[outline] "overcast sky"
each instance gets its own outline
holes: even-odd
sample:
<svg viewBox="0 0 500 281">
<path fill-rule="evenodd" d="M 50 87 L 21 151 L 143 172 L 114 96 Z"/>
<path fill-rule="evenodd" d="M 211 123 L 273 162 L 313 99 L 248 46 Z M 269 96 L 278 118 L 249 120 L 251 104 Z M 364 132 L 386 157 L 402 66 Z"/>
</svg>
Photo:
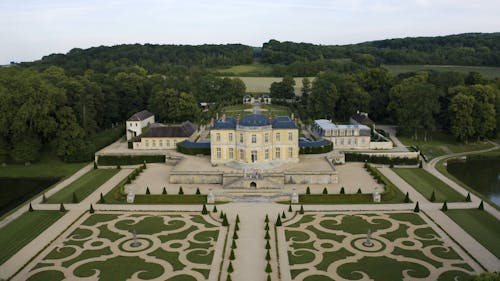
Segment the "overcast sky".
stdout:
<svg viewBox="0 0 500 281">
<path fill-rule="evenodd" d="M 132 43 L 196 44 L 211 43 L 241 43 L 258 47 L 270 39 L 321 44 L 343 44 L 398 37 L 443 35 L 470 32 L 500 32 L 500 0 L 243 0 L 121 0 L 0 0 L 0 64 L 34 60 L 51 53 L 64 53 L 75 47 L 86 48 L 93 46 Z"/>
</svg>

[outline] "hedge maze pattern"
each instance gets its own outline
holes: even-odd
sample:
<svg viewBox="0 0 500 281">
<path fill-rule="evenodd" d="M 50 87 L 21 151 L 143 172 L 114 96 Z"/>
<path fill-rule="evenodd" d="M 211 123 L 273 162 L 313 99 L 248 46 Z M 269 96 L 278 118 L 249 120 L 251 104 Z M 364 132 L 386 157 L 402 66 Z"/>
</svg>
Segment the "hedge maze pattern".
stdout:
<svg viewBox="0 0 500 281">
<path fill-rule="evenodd" d="M 475 272 L 447 243 L 446 244 L 418 214 L 410 213 L 368 214 L 343 215 L 339 214 L 316 214 L 305 214 L 300 220 L 284 227 L 291 276 L 293 280 L 317 281 L 350 280 L 467 280 L 468 275 Z M 370 228 L 373 246 L 367 247 L 362 243 L 366 241 L 368 228 Z"/>
<path fill-rule="evenodd" d="M 78 280 L 83 277 L 89 280 L 148 280 L 190 281 L 208 280 L 219 232 L 220 226 L 209 223 L 202 215 L 185 213 L 149 214 L 123 214 L 101 213 L 91 215 L 59 244 L 54 245 L 52 250 L 28 272 L 27 280 Z M 132 243 L 140 242 L 139 246 Z"/>
</svg>

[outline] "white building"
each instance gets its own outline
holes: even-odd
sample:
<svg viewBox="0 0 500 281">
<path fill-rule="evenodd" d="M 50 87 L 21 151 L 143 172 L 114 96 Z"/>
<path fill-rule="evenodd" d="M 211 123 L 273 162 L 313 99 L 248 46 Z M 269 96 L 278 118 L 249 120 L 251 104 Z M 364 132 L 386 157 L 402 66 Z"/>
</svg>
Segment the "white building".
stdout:
<svg viewBox="0 0 500 281">
<path fill-rule="evenodd" d="M 333 143 L 334 149 L 370 149 L 371 130 L 368 126 L 362 125 L 337 125 L 333 123 L 329 120 L 324 119 L 314 120 L 314 124 L 312 127 L 312 131 L 316 137 L 329 140 Z"/>
<path fill-rule="evenodd" d="M 155 118 L 153 114 L 147 110 L 143 110 L 143 111 L 138 112 L 131 116 L 126 122 L 126 131 L 127 141 L 131 139 L 136 136 L 138 136 L 142 134 L 144 128 L 155 122 Z"/>
</svg>

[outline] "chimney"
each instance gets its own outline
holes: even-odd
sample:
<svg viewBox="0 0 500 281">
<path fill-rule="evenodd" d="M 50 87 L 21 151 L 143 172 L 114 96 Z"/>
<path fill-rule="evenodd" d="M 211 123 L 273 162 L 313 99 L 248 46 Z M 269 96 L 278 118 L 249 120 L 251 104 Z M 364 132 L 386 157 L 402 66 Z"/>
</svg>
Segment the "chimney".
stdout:
<svg viewBox="0 0 500 281">
<path fill-rule="evenodd" d="M 226 120 L 226 114 L 223 114 L 222 117 L 222 122 L 225 122 Z"/>
<path fill-rule="evenodd" d="M 216 120 L 220 119 L 219 118 L 219 113 L 217 111 L 216 116 Z"/>
<path fill-rule="evenodd" d="M 240 116 L 238 113 L 236 120 L 236 125 L 238 126 L 240 122 Z"/>
<path fill-rule="evenodd" d="M 292 111 L 291 115 L 291 119 L 294 120 L 295 118 L 294 117 L 294 113 Z"/>
</svg>

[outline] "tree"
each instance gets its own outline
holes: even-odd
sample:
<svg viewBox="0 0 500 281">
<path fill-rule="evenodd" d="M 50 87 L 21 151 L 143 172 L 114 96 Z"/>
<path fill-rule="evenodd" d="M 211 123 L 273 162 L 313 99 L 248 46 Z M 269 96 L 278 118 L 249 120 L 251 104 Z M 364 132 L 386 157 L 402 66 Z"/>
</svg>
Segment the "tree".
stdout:
<svg viewBox="0 0 500 281">
<path fill-rule="evenodd" d="M 153 94 L 149 100 L 149 108 L 158 115 L 158 120 L 165 122 L 182 122 L 188 120 L 197 120 L 199 113 L 199 108 L 193 95 L 185 92 L 180 92 L 174 89 L 158 90 Z"/>
<path fill-rule="evenodd" d="M 308 98 L 311 93 L 312 89 L 311 83 L 310 79 L 306 77 L 302 79 L 301 98 L 302 103 L 307 106 L 307 102 Z"/>
<path fill-rule="evenodd" d="M 235 258 L 234 250 L 232 248 L 230 254 L 229 258 L 230 260 L 234 260 Z"/>
<path fill-rule="evenodd" d="M 227 221 L 227 217 L 224 213 L 223 219 L 222 226 L 229 226 L 228 219 Z"/>
<path fill-rule="evenodd" d="M 270 261 L 271 259 L 270 251 L 268 249 L 266 252 L 266 261 Z"/>
<path fill-rule="evenodd" d="M 12 137 L 13 147 L 12 152 L 11 150 L 11 155 L 14 161 L 20 163 L 32 162 L 38 159 L 40 155 L 40 150 L 42 146 L 41 140 L 39 138 L 36 134 L 30 131 L 26 131 L 21 134 L 16 134 Z"/>
<path fill-rule="evenodd" d="M 283 210 L 281 217 L 283 219 L 287 218 L 286 217 L 286 215 L 284 211 Z"/>
<path fill-rule="evenodd" d="M 388 71 L 382 68 L 370 68 L 361 71 L 356 74 L 356 79 L 361 87 L 368 93 L 370 97 L 369 112 L 374 120 L 380 120 L 386 118 L 388 115 L 387 108 L 389 101 L 389 92 L 392 86 L 392 81 L 393 77 Z"/>
<path fill-rule="evenodd" d="M 312 89 L 311 93 L 308 98 L 307 107 L 308 112 L 311 117 L 317 119 L 317 118 L 334 119 L 334 112 L 339 95 L 336 87 L 334 83 L 340 78 L 330 73 L 326 73 L 319 76 L 314 80 Z"/>
<path fill-rule="evenodd" d="M 265 272 L 267 273 L 271 273 L 272 272 L 272 268 L 269 262 L 268 261 L 266 267 Z"/>
<path fill-rule="evenodd" d="M 475 132 L 473 124 L 473 112 L 475 101 L 473 96 L 467 95 L 460 93 L 452 98 L 449 110 L 451 114 L 451 131 L 454 136 L 458 139 L 467 143 L 469 138 L 473 136 Z"/>
</svg>

